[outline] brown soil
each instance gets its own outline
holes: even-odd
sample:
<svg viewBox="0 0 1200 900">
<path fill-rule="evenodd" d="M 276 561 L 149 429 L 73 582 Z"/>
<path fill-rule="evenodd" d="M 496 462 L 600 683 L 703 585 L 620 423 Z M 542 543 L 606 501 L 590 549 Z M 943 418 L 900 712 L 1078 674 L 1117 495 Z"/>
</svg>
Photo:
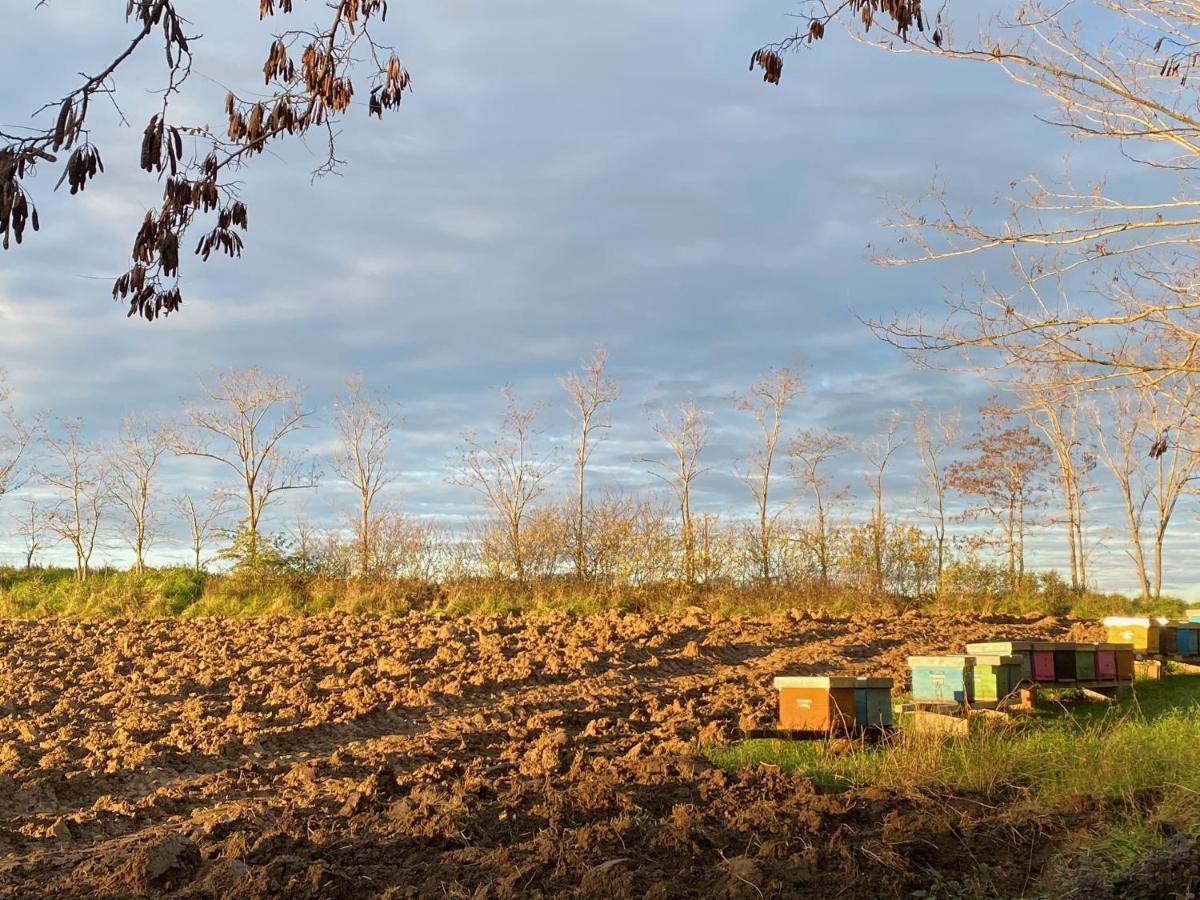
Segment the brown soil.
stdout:
<svg viewBox="0 0 1200 900">
<path fill-rule="evenodd" d="M 959 650 L 966 640 L 1006 637 L 1097 638 L 1096 628 L 1058 619 L 983 619 L 908 615 L 893 619 L 838 619 L 802 614 L 756 619 L 689 612 L 658 618 L 618 613 L 585 618 L 347 618 L 121 622 L 98 624 L 0 622 L 0 897 L 86 896 L 271 897 L 903 897 L 939 877 L 952 880 L 986 862 L 1003 896 L 1016 896 L 1031 884 L 1060 839 L 1092 813 L 1083 809 L 1032 822 L 969 797 L 933 797 L 868 790 L 822 796 L 807 779 L 763 767 L 727 776 L 694 755 L 697 741 L 722 742 L 774 720 L 773 675 L 842 671 L 903 676 L 906 654 Z"/>
</svg>

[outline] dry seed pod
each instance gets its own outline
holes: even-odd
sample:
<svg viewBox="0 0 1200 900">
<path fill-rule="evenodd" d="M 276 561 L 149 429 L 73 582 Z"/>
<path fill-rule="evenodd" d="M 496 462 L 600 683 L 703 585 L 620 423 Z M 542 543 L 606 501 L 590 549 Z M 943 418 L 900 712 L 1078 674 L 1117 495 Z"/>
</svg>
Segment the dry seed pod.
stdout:
<svg viewBox="0 0 1200 900">
<path fill-rule="evenodd" d="M 56 151 L 60 149 L 66 140 L 67 130 L 73 106 L 71 99 L 67 97 L 62 104 L 56 124 L 54 133 L 53 148 Z"/>
<path fill-rule="evenodd" d="M 768 48 L 762 48 L 753 53 L 749 64 L 752 71 L 757 64 L 763 71 L 763 80 L 768 83 L 779 84 L 783 65 L 783 60 L 777 52 Z"/>
</svg>

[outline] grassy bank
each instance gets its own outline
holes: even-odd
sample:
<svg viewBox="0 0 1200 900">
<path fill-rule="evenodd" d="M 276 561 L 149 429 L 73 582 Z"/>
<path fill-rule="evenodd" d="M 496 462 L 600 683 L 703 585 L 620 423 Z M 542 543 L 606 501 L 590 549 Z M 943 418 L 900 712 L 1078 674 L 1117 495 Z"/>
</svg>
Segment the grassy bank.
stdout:
<svg viewBox="0 0 1200 900">
<path fill-rule="evenodd" d="M 1084 834 L 1054 866 L 1050 880 L 1067 878 L 1083 870 L 1116 871 L 1125 868 L 1179 832 L 1200 836 L 1200 676 L 1171 676 L 1160 682 L 1139 682 L 1134 695 L 1116 704 L 1088 703 L 1070 708 L 1048 704 L 1037 715 L 1016 718 L 954 738 L 899 730 L 893 738 L 879 745 L 851 747 L 831 743 L 758 740 L 704 750 L 712 761 L 728 770 L 763 763 L 807 774 L 823 789 L 832 790 L 877 786 L 900 792 L 965 794 L 1028 817 L 1055 815 L 1059 810 L 1079 808 L 1082 800 L 1103 803 L 1110 812 L 1103 827 Z"/>
<path fill-rule="evenodd" d="M 585 615 L 614 609 L 656 613 L 696 606 L 721 613 L 759 615 L 795 608 L 840 615 L 892 613 L 902 608 L 917 608 L 931 612 L 973 612 L 983 614 L 1053 614 L 1095 619 L 1110 614 L 1161 613 L 1179 615 L 1184 605 L 1169 597 L 1149 604 L 1117 594 L 1073 593 L 1053 579 L 1031 580 L 1026 590 L 1014 595 L 962 594 L 919 602 L 871 596 L 836 588 L 820 589 L 812 585 L 748 585 L 721 583 L 693 586 L 677 583 L 623 586 L 564 578 L 544 578 L 521 583 L 506 579 L 462 578 L 437 583 L 332 577 L 299 573 L 202 573 L 183 568 L 154 569 L 141 573 L 103 569 L 80 582 L 69 569 L 0 569 L 0 616 L 10 618 L 85 618 L 195 616 L 315 615 L 334 611 L 391 614 L 424 608 L 449 614 L 574 612 Z"/>
</svg>

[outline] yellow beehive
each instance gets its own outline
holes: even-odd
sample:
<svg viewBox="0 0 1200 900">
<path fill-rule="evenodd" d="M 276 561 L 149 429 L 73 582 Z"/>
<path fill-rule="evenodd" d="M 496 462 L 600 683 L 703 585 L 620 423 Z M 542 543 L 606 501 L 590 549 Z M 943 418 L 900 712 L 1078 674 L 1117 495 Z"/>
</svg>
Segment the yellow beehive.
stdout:
<svg viewBox="0 0 1200 900">
<path fill-rule="evenodd" d="M 1107 630 L 1108 642 L 1132 645 L 1135 650 L 1158 653 L 1160 649 L 1161 627 L 1157 619 L 1149 617 L 1118 617 L 1106 617 L 1103 622 Z"/>
</svg>

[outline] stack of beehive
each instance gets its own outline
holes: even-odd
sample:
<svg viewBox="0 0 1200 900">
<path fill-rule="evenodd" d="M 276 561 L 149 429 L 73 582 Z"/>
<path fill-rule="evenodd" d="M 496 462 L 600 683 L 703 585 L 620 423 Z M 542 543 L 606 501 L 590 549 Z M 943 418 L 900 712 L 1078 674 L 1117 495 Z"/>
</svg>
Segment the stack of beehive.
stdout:
<svg viewBox="0 0 1200 900">
<path fill-rule="evenodd" d="M 914 702 L 935 704 L 950 703 L 963 705 L 995 703 L 1011 694 L 1022 682 L 1042 684 L 1066 684 L 1086 686 L 1107 686 L 1133 680 L 1134 647 L 1128 643 L 1004 642 L 968 643 L 965 654 L 909 657 Z"/>
<path fill-rule="evenodd" d="M 889 730 L 892 725 L 891 689 L 893 679 L 881 677 L 824 676 L 781 676 L 774 679 L 774 685 L 779 692 L 779 727 L 784 731 L 849 733 Z"/>
<path fill-rule="evenodd" d="M 1135 658 L 1148 655 L 1200 660 L 1200 608 L 1188 609 L 1188 622 L 1177 622 L 1151 617 L 1111 617 L 1104 620 L 1110 641 L 1102 643 L 996 641 L 967 644 L 963 654 L 909 657 L 913 702 L 919 705 L 953 704 L 963 706 L 995 704 L 1014 693 L 1021 684 L 1066 685 L 1099 688 L 1119 686 L 1133 681 Z M 774 682 L 779 694 L 779 726 L 786 731 L 815 732 L 886 730 L 892 726 L 891 679 L 844 676 L 780 676 Z"/>
<path fill-rule="evenodd" d="M 1187 660 L 1200 658 L 1200 610 L 1188 609 L 1188 621 L 1172 621 L 1166 617 L 1109 617 L 1104 620 L 1109 639 L 1132 644 L 1136 651 L 1143 654 L 1158 655 Z"/>
</svg>

